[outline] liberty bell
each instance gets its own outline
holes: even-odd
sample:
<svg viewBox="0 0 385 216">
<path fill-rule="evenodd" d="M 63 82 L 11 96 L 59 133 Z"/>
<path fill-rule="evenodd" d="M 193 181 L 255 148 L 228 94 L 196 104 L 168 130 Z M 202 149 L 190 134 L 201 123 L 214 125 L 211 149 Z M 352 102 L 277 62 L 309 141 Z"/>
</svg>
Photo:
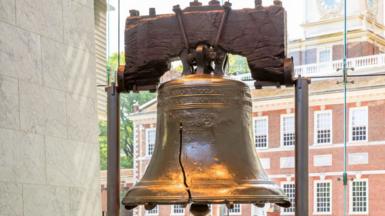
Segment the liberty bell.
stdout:
<svg viewBox="0 0 385 216">
<path fill-rule="evenodd" d="M 274 203 L 283 207 L 290 207 L 288 198 L 278 185 L 269 180 L 257 156 L 252 129 L 252 106 L 250 88 L 242 82 L 224 78 L 222 69 L 228 55 L 210 55 L 213 51 L 209 45 L 200 44 L 187 59 L 182 59 L 184 65 L 189 65 L 181 78 L 164 83 L 158 89 L 156 145 L 149 165 L 141 180 L 131 189 L 127 193 L 123 201 L 124 206 L 129 209 L 143 204 L 148 211 L 158 205 L 191 204 L 190 211 L 195 215 L 206 215 L 209 210 L 208 204 L 226 204 L 228 208 L 232 208 L 235 203 L 250 203 L 260 207 L 267 203 Z M 215 68 L 212 63 L 217 56 L 222 56 L 221 62 L 216 61 Z"/>
</svg>

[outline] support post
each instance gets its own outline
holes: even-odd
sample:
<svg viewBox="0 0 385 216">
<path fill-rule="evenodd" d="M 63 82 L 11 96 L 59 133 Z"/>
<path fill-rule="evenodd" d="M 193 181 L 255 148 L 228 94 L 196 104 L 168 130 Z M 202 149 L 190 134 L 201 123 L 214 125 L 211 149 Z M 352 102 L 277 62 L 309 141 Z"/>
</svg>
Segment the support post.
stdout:
<svg viewBox="0 0 385 216">
<path fill-rule="evenodd" d="M 309 188 L 308 156 L 309 152 L 308 141 L 308 117 L 309 99 L 308 90 L 309 80 L 305 78 L 299 77 L 298 78 L 295 83 L 295 138 L 296 142 L 295 149 L 295 186 L 296 190 L 295 195 L 295 215 L 300 216 L 308 216 L 309 202 Z"/>
<path fill-rule="evenodd" d="M 120 112 L 119 93 L 114 82 L 110 84 L 112 85 L 106 88 L 107 96 L 107 136 L 108 148 L 107 175 L 107 216 L 119 216 L 120 206 L 120 156 L 119 133 L 119 123 L 120 119 L 119 116 Z"/>
</svg>

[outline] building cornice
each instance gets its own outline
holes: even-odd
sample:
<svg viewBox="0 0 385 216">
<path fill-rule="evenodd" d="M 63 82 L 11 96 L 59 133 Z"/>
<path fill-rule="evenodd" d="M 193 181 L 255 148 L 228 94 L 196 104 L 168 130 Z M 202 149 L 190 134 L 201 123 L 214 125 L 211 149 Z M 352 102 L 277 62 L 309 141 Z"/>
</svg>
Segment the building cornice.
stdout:
<svg viewBox="0 0 385 216">
<path fill-rule="evenodd" d="M 294 88 L 293 93 L 284 95 L 268 97 L 253 98 L 253 112 L 258 112 L 278 110 L 289 109 L 294 107 Z M 355 88 L 349 90 L 349 94 L 348 103 L 356 103 L 366 101 L 385 100 L 385 85 L 379 85 L 377 86 L 368 86 Z M 342 88 L 340 89 L 335 89 L 326 91 L 312 92 L 310 93 L 309 102 L 310 106 L 314 106 L 336 104 L 343 104 L 343 92 Z M 327 97 L 324 96 L 327 95 Z"/>
<path fill-rule="evenodd" d="M 304 39 L 297 40 L 291 41 L 288 45 L 289 50 L 304 50 L 305 47 L 312 47 L 321 46 L 324 44 L 342 44 L 341 40 L 343 36 L 342 32 L 338 32 L 334 33 L 326 34 L 323 35 L 311 37 Z M 359 42 L 363 41 L 363 38 L 370 39 L 371 42 L 375 42 L 381 44 L 381 45 L 385 45 L 385 39 L 381 36 L 371 31 L 366 30 L 362 29 L 357 29 L 355 30 L 351 30 L 348 34 L 348 38 L 349 42 Z"/>
<path fill-rule="evenodd" d="M 348 176 L 367 175 L 383 175 L 385 174 L 385 170 L 363 170 L 361 171 L 348 171 Z M 324 176 L 322 177 L 333 176 L 342 176 L 343 171 L 339 172 L 326 172 L 322 173 L 320 172 L 309 173 L 309 176 L 312 177 L 319 177 Z M 289 173 L 291 174 L 285 174 L 269 175 L 267 176 L 271 179 L 286 179 L 289 178 L 287 177 L 294 178 L 294 172 L 293 174 Z"/>
<path fill-rule="evenodd" d="M 348 143 L 348 148 L 353 147 L 360 147 L 379 146 L 384 146 L 385 144 L 385 140 L 380 140 L 382 141 L 374 141 L 355 143 Z M 342 143 L 338 143 L 340 144 L 323 144 L 325 145 L 315 144 L 309 145 L 309 150 L 331 149 L 342 148 L 344 148 L 344 144 Z M 286 152 L 294 152 L 294 147 L 277 147 L 279 148 L 259 149 L 258 148 L 258 153 L 267 153 Z"/>
<path fill-rule="evenodd" d="M 342 22 L 344 21 L 344 17 L 340 16 L 342 17 L 336 17 L 328 19 L 324 19 L 319 21 L 304 23 L 301 26 L 304 28 L 313 27 L 317 27 L 321 25 L 329 25 L 338 22 Z M 359 20 L 373 24 L 374 24 L 377 28 L 385 30 L 385 26 L 382 24 L 376 21 L 376 19 L 372 17 L 363 15 L 362 14 L 360 15 L 348 16 L 347 18 L 348 22 L 354 20 Z"/>
</svg>

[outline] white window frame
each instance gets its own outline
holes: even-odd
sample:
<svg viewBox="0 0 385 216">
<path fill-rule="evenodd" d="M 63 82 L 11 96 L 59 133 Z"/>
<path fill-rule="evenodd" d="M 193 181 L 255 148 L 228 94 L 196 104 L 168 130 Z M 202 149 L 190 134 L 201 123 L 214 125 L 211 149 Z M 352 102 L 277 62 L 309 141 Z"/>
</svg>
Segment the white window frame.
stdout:
<svg viewBox="0 0 385 216">
<path fill-rule="evenodd" d="M 283 181 L 285 182 L 281 182 L 281 188 L 284 192 L 284 185 L 289 184 L 294 185 L 294 199 L 295 201 L 296 186 L 294 181 Z M 294 208 L 294 211 L 292 212 L 284 212 L 284 210 L 283 210 L 284 208 L 281 208 L 280 215 L 295 215 L 295 205 L 293 205 L 294 203 L 291 203 L 292 205 L 290 208 Z"/>
<path fill-rule="evenodd" d="M 352 143 L 366 142 L 368 141 L 369 133 L 369 115 L 368 108 L 367 106 L 363 106 L 361 107 L 353 107 L 349 109 L 349 141 Z M 353 110 L 358 110 L 361 109 L 365 110 L 367 119 L 366 124 L 366 139 L 364 140 L 358 140 L 354 141 L 353 138 L 353 123 L 352 125 L 353 116 L 352 114 Z"/>
<path fill-rule="evenodd" d="M 280 117 L 280 144 L 282 148 L 294 148 L 296 140 L 295 142 L 295 120 L 294 113 L 289 113 L 291 114 L 282 114 Z M 285 146 L 284 144 L 283 123 L 284 118 L 286 118 L 287 117 L 292 117 L 294 121 L 293 130 L 294 130 L 293 134 L 294 132 L 294 141 L 293 145 L 289 146 Z"/>
<path fill-rule="evenodd" d="M 332 214 L 333 202 L 333 196 L 332 181 L 330 180 L 317 180 L 313 182 L 313 191 L 314 189 L 313 196 L 313 210 L 314 214 L 319 215 L 330 215 Z M 330 199 L 330 211 L 328 212 L 318 212 L 317 207 L 317 184 L 320 183 L 329 183 L 330 185 L 330 189 L 329 193 Z"/>
<path fill-rule="evenodd" d="M 153 216 L 154 215 L 159 215 L 159 205 L 157 205 L 153 210 L 156 209 L 157 210 L 156 213 L 152 213 L 150 212 L 151 210 L 147 210 L 145 211 L 145 215 Z"/>
<path fill-rule="evenodd" d="M 252 209 L 251 214 L 252 212 L 251 216 L 262 216 L 262 215 L 259 214 L 257 215 L 258 212 L 256 212 L 260 209 L 262 209 L 263 213 L 263 216 L 266 216 L 267 216 L 267 212 L 270 206 L 270 204 L 266 204 L 265 207 L 261 208 L 258 207 L 254 205 L 252 205 Z"/>
<path fill-rule="evenodd" d="M 319 111 L 315 111 L 314 114 L 314 130 L 313 134 L 314 140 L 313 139 L 314 145 L 328 145 L 332 144 L 333 140 L 333 114 L 332 110 L 323 110 Z M 328 143 L 318 143 L 318 127 L 317 129 L 318 115 L 321 114 L 325 114 L 323 113 L 327 114 L 326 113 L 330 114 L 330 120 L 329 124 L 330 130 L 330 142 Z"/>
<path fill-rule="evenodd" d="M 175 213 L 174 211 L 175 205 L 177 205 L 184 206 L 181 204 L 176 204 L 172 205 L 171 211 L 171 215 L 179 215 L 177 216 L 181 215 L 185 215 L 185 213 L 186 207 L 183 208 L 183 213 Z"/>
<path fill-rule="evenodd" d="M 328 47 L 330 46 L 326 47 L 317 48 L 317 63 L 326 64 L 324 63 L 332 62 L 333 60 L 333 52 L 332 47 Z M 330 61 L 321 62 L 320 59 L 320 53 L 324 51 L 329 51 L 329 57 Z"/>
<path fill-rule="evenodd" d="M 258 117 L 254 117 L 253 120 L 253 134 L 254 142 L 255 142 L 256 133 L 255 135 L 256 127 L 255 121 L 260 120 L 266 120 L 266 146 L 264 147 L 258 147 L 256 146 L 256 149 L 261 150 L 270 148 L 269 147 L 269 121 L 268 116 L 262 116 Z M 254 144 L 256 145 L 256 143 Z"/>
<path fill-rule="evenodd" d="M 228 209 L 229 216 L 230 215 L 242 215 L 242 205 L 238 203 L 236 204 L 234 204 L 234 209 L 235 207 L 235 205 L 239 205 L 239 212 L 231 212 L 232 209 Z"/>
<path fill-rule="evenodd" d="M 155 149 L 156 135 L 156 129 L 154 128 L 147 128 L 145 131 L 145 143 L 146 155 L 147 157 L 151 157 L 152 155 L 153 154 L 149 154 L 149 144 L 148 140 L 149 136 L 149 132 L 150 132 L 154 131 L 155 133 L 154 149 Z"/>
<path fill-rule="evenodd" d="M 349 214 L 354 215 L 364 215 L 369 214 L 369 197 L 370 199 L 369 192 L 369 183 L 368 179 L 356 179 L 354 180 L 349 182 Z M 366 182 L 366 193 L 367 197 L 366 202 L 366 212 L 353 212 L 353 182 Z"/>
</svg>

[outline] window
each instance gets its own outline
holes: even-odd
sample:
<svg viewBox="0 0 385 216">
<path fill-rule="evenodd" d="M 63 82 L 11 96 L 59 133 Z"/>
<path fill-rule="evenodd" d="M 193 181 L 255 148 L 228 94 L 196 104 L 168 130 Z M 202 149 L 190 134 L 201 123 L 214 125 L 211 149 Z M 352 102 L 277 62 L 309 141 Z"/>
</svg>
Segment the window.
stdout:
<svg viewBox="0 0 385 216">
<path fill-rule="evenodd" d="M 295 184 L 293 183 L 284 183 L 282 186 L 284 191 L 288 197 L 288 198 L 292 205 L 288 208 L 282 208 L 282 213 L 285 214 L 294 214 L 295 210 Z"/>
<path fill-rule="evenodd" d="M 359 141 L 367 141 L 368 139 L 368 111 L 367 107 L 362 107 L 358 108 L 351 108 L 350 111 L 350 140 L 354 142 Z"/>
<path fill-rule="evenodd" d="M 178 204 L 179 205 L 173 205 L 172 210 L 172 214 L 175 215 L 184 215 L 185 207 L 186 206 L 182 205 Z"/>
<path fill-rule="evenodd" d="M 158 215 L 159 213 L 159 206 L 156 206 L 154 209 L 146 211 L 146 215 Z"/>
<path fill-rule="evenodd" d="M 256 148 L 259 149 L 264 149 L 268 147 L 268 118 L 266 117 L 259 117 L 254 119 L 254 131 Z"/>
<path fill-rule="evenodd" d="M 351 194 L 350 195 L 350 212 L 353 213 L 357 213 L 364 214 L 368 213 L 368 181 L 366 180 L 355 180 L 349 184 L 351 185 L 350 190 Z"/>
<path fill-rule="evenodd" d="M 317 144 L 331 144 L 332 140 L 332 112 L 330 111 L 321 111 L 319 112 L 315 112 L 315 133 L 314 138 L 315 138 L 314 142 Z"/>
<path fill-rule="evenodd" d="M 266 204 L 265 207 L 261 208 L 257 207 L 253 205 L 252 206 L 252 216 L 267 216 L 267 211 L 269 208 L 269 204 Z"/>
<path fill-rule="evenodd" d="M 332 60 L 331 58 L 332 54 L 331 56 L 331 50 L 330 48 L 327 48 L 319 50 L 318 55 L 318 59 L 320 63 L 329 62 Z"/>
<path fill-rule="evenodd" d="M 321 182 L 315 182 L 314 201 L 314 208 L 316 213 L 331 213 L 331 200 L 332 202 L 331 195 L 331 182 L 319 181 Z"/>
<path fill-rule="evenodd" d="M 290 115 L 285 115 L 281 117 L 281 145 L 285 147 L 290 146 L 294 146 L 295 142 L 295 130 L 294 125 L 295 127 L 294 121 L 294 117 L 291 113 Z"/>
<path fill-rule="evenodd" d="M 229 214 L 234 215 L 241 215 L 241 205 L 239 204 L 234 204 L 234 207 L 233 208 L 228 210 Z"/>
<path fill-rule="evenodd" d="M 155 146 L 156 130 L 153 128 L 149 129 L 147 129 L 146 132 L 146 150 L 147 148 L 146 152 L 148 156 L 151 156 L 153 153 Z"/>
</svg>

